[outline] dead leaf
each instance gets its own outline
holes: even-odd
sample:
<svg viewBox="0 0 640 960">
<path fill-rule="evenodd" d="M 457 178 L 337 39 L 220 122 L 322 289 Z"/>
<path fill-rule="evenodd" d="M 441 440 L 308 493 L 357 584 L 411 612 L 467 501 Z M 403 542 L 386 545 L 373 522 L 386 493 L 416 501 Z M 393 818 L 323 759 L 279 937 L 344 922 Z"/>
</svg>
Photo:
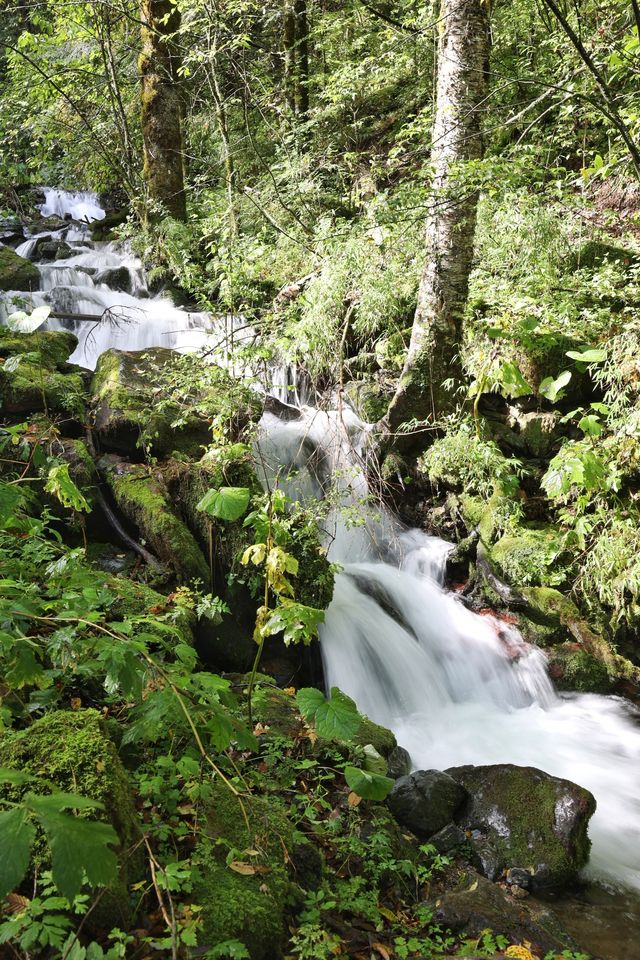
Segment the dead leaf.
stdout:
<svg viewBox="0 0 640 960">
<path fill-rule="evenodd" d="M 10 914 L 18 914 L 24 911 L 29 906 L 30 901 L 27 897 L 14 893 L 9 893 L 6 898 L 6 912 Z"/>
<path fill-rule="evenodd" d="M 294 687 L 286 687 L 288 688 L 284 688 L 284 692 L 290 696 L 294 696 L 296 692 L 296 688 Z"/>
<path fill-rule="evenodd" d="M 377 942 L 372 944 L 372 948 L 383 957 L 383 960 L 390 960 L 390 954 L 386 947 L 382 944 Z"/>
<path fill-rule="evenodd" d="M 258 865 L 253 865 L 244 861 L 234 860 L 227 865 L 235 872 L 247 876 L 259 874 L 265 874 L 271 872 L 269 867 Z"/>
<path fill-rule="evenodd" d="M 348 802 L 349 806 L 354 807 L 358 806 L 362 799 L 358 794 L 352 791 L 348 796 Z"/>
<path fill-rule="evenodd" d="M 82 706 L 82 702 L 80 698 L 76 697 L 72 697 L 70 700 L 70 706 L 72 710 L 76 711 L 80 710 Z"/>
<path fill-rule="evenodd" d="M 398 916 L 391 910 L 383 906 L 378 906 L 378 912 L 390 922 L 395 924 L 399 920 Z"/>
</svg>

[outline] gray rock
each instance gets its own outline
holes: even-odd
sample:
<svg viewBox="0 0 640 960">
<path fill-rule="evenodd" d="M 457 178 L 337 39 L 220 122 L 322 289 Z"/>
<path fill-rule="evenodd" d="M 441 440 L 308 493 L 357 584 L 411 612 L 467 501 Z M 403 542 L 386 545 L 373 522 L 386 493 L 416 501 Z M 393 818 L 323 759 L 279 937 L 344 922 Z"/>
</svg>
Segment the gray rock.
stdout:
<svg viewBox="0 0 640 960">
<path fill-rule="evenodd" d="M 127 293 L 131 293 L 132 289 L 132 280 L 130 272 L 127 267 L 123 266 L 115 268 L 106 269 L 95 275 L 95 282 L 98 284 L 106 284 L 110 289 Z"/>
<path fill-rule="evenodd" d="M 449 823 L 434 835 L 429 838 L 429 843 L 434 846 L 439 853 L 447 853 L 464 843 L 467 839 L 465 832 L 460 827 L 453 823 Z"/>
<path fill-rule="evenodd" d="M 387 761 L 388 765 L 388 776 L 393 779 L 398 779 L 409 774 L 411 769 L 411 760 L 410 755 L 406 749 L 398 745 L 390 754 Z"/>
<path fill-rule="evenodd" d="M 490 766 L 451 768 L 446 772 L 468 792 L 470 800 L 457 818 L 458 824 L 470 833 L 470 842 L 474 851 L 476 864 L 488 878 L 495 879 L 509 868 L 522 868 L 530 871 L 532 890 L 561 889 L 574 879 L 588 859 L 590 844 L 587 834 L 588 821 L 595 810 L 595 799 L 587 790 L 567 780 L 553 777 L 538 769 L 505 764 Z"/>
<path fill-rule="evenodd" d="M 454 779 L 441 771 L 430 770 L 414 772 L 397 780 L 387 799 L 388 806 L 397 821 L 410 829 L 418 836 L 427 838 L 436 833 L 452 821 L 467 798 L 466 790 Z"/>
<path fill-rule="evenodd" d="M 555 914 L 545 906 L 528 900 L 526 904 L 519 900 L 515 901 L 499 885 L 492 883 L 471 871 L 459 888 L 445 893 L 437 902 L 434 913 L 436 920 L 455 933 L 463 930 L 466 937 L 480 937 L 488 928 L 505 936 L 512 943 L 520 943 L 525 940 L 531 943 L 532 953 L 543 955 L 548 952 L 559 953 L 566 949 L 577 950 L 578 946 L 564 930 Z"/>
</svg>

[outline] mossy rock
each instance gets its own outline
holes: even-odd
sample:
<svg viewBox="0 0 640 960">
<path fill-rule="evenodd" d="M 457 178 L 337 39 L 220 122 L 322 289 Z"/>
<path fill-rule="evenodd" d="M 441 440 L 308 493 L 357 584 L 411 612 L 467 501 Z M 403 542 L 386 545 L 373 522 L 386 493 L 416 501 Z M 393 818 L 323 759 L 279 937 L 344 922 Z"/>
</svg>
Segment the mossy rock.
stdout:
<svg viewBox="0 0 640 960">
<path fill-rule="evenodd" d="M 48 368 L 63 370 L 68 359 L 78 346 L 78 339 L 73 333 L 66 331 L 53 331 L 39 330 L 29 334 L 14 332 L 7 328 L 0 326 L 0 359 L 30 353 L 37 353 L 41 358 L 40 362 Z"/>
<path fill-rule="evenodd" d="M 20 256 L 9 247 L 0 244 L 0 291 L 31 291 L 40 289 L 40 275 L 37 267 L 28 260 Z"/>
<path fill-rule="evenodd" d="M 57 790 L 86 796 L 103 804 L 104 812 L 90 810 L 90 815 L 110 823 L 121 841 L 118 851 L 120 867 L 119 876 L 104 904 L 111 925 L 128 922 L 130 918 L 127 889 L 128 885 L 139 880 L 144 873 L 144 859 L 133 851 L 142 836 L 127 775 L 100 714 L 92 709 L 76 711 L 55 711 L 34 722 L 28 729 L 13 733 L 5 733 L 0 744 L 0 766 L 29 773 L 52 782 Z M 48 862 L 48 850 L 43 837 L 38 837 L 34 851 L 34 861 L 40 868 Z M 2 787 L 2 794 L 11 799 L 18 799 L 18 788 Z M 29 789 L 36 792 L 46 789 L 30 782 Z"/>
<path fill-rule="evenodd" d="M 500 538 L 490 549 L 490 560 L 506 580 L 515 587 L 523 586 L 560 585 L 567 580 L 568 561 L 563 551 L 562 542 L 556 528 L 550 526 L 530 527 L 522 526 Z"/>
<path fill-rule="evenodd" d="M 169 568 L 178 582 L 189 582 L 197 579 L 207 588 L 210 578 L 208 565 L 203 553 L 188 527 L 175 513 L 169 492 L 160 473 L 149 472 L 145 467 L 128 463 L 112 455 L 102 459 L 107 482 L 120 511 L 140 532 L 152 553 Z"/>
<path fill-rule="evenodd" d="M 580 651 L 599 662 L 606 670 L 610 683 L 619 680 L 628 680 L 635 684 L 640 683 L 640 668 L 613 650 L 610 644 L 604 637 L 592 630 L 574 603 L 559 591 L 548 587 L 526 587 L 520 591 L 527 603 L 526 620 L 550 631 L 547 635 L 554 644 L 562 643 L 574 645 L 563 648 L 571 652 Z M 587 661 L 583 660 L 574 663 L 568 674 L 568 681 L 573 677 L 577 682 L 587 683 L 585 669 Z M 562 679 L 564 672 L 557 668 L 558 679 Z M 604 686 L 604 674 L 599 670 L 600 679 Z M 591 669 L 588 673 L 595 679 L 596 675 Z M 582 689 L 574 685 L 571 689 Z"/>
<path fill-rule="evenodd" d="M 382 419 L 386 413 L 394 393 L 388 386 L 380 384 L 374 380 L 356 381 L 345 384 L 345 394 L 349 402 L 360 418 L 369 423 L 375 423 Z"/>
<path fill-rule="evenodd" d="M 179 354 L 166 348 L 150 348 L 145 350 L 128 352 L 110 349 L 99 358 L 92 384 L 94 429 L 103 447 L 127 454 L 134 454 L 141 446 L 159 456 L 166 456 L 174 452 L 191 457 L 200 457 L 204 448 L 211 442 L 214 423 L 228 438 L 237 439 L 248 424 L 260 415 L 263 404 L 257 394 L 237 382 L 223 370 L 219 370 L 219 382 L 208 387 L 184 408 L 178 400 L 163 399 L 157 388 L 163 376 L 179 358 Z"/>
<path fill-rule="evenodd" d="M 573 643 L 569 643 L 554 647 L 549 663 L 549 672 L 557 687 L 562 690 L 578 691 L 584 693 L 594 693 L 605 694 L 611 691 L 613 683 L 608 670 L 602 660 Z"/>
<path fill-rule="evenodd" d="M 637 251 L 599 240 L 589 240 L 572 253 L 569 259 L 569 265 L 571 269 L 595 269 L 608 262 L 627 267 L 632 267 L 640 264 L 640 255 Z"/>
<path fill-rule="evenodd" d="M 590 846 L 587 831 L 588 822 L 596 807 L 595 799 L 589 791 L 570 781 L 555 777 L 533 767 L 521 767 L 509 764 L 486 766 L 467 766 L 452 768 L 445 771 L 468 791 L 470 799 L 457 821 L 465 830 L 472 831 L 472 841 L 484 873 L 491 880 L 498 879 L 505 869 L 518 867 L 530 870 L 534 889 L 560 890 L 573 880 L 588 861 Z"/>
<path fill-rule="evenodd" d="M 86 395 L 84 380 L 80 373 L 61 373 L 44 364 L 24 361 L 16 369 L 8 372 L 0 365 L 0 410 L 10 414 L 24 414 L 44 411 L 49 414 L 67 413 L 77 420 L 83 418 Z"/>
<path fill-rule="evenodd" d="M 128 211 L 125 207 L 106 213 L 104 219 L 93 221 L 90 226 L 90 231 L 91 239 L 95 241 L 102 241 L 113 240 L 116 236 L 114 232 L 115 228 L 123 224 L 126 220 L 128 216 Z"/>
<path fill-rule="evenodd" d="M 254 532 L 243 525 L 243 518 L 233 522 L 213 520 L 197 509 L 197 505 L 207 491 L 225 486 L 247 487 L 253 495 L 262 492 L 247 445 L 239 443 L 212 449 L 197 463 L 169 462 L 165 474 L 173 501 L 203 550 L 208 554 L 210 538 L 213 549 L 214 582 L 213 591 L 224 599 L 232 611 L 219 624 L 207 623 L 201 625 L 203 658 L 211 661 L 228 670 L 243 671 L 249 668 L 255 655 L 255 645 L 252 638 L 259 599 L 252 595 L 247 584 L 249 577 L 247 570 L 240 562 L 241 555 L 254 541 Z M 301 519 L 300 525 L 292 530 L 292 541 L 286 548 L 298 561 L 298 574 L 293 579 L 296 601 L 320 609 L 327 609 L 333 594 L 334 573 L 318 538 L 312 528 L 305 527 Z"/>
<path fill-rule="evenodd" d="M 173 647 L 176 643 L 193 644 L 194 615 L 184 607 L 178 607 L 167 597 L 145 584 L 118 575 L 107 578 L 106 585 L 114 597 L 110 607 L 110 617 L 125 621 L 132 618 L 152 617 L 154 622 L 145 623 L 143 629 L 145 633 L 157 635 L 160 643 Z M 163 614 L 170 614 L 169 629 L 164 629 L 156 625 Z"/>
<path fill-rule="evenodd" d="M 208 807 L 205 834 L 195 853 L 195 860 L 198 865 L 198 876 L 194 884 L 193 899 L 201 908 L 202 927 L 199 936 L 199 945 L 207 950 L 231 939 L 243 943 L 252 960 L 275 960 L 282 955 L 287 936 L 285 921 L 287 901 L 295 880 L 300 883 L 300 875 L 290 876 L 288 865 L 288 852 L 302 842 L 273 797 L 267 799 L 255 796 L 238 799 L 222 784 L 218 782 Z M 230 852 L 231 866 L 225 861 Z"/>
</svg>

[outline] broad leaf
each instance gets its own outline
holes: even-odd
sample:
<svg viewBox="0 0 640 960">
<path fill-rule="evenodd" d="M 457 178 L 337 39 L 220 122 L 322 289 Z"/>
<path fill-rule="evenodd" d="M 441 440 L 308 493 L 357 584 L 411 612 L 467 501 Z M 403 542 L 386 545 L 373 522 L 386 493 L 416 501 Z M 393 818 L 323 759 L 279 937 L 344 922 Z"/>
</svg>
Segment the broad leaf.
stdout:
<svg viewBox="0 0 640 960">
<path fill-rule="evenodd" d="M 52 810 L 48 802 L 51 798 L 29 795 L 28 802 L 44 830 L 51 851 L 53 880 L 60 893 L 72 901 L 80 890 L 86 877 L 91 884 L 107 886 L 115 880 L 117 875 L 117 858 L 110 846 L 119 844 L 119 838 L 111 826 L 101 822 L 85 820 Z"/>
<path fill-rule="evenodd" d="M 314 723 L 319 736 L 330 739 L 335 738 L 345 740 L 350 740 L 358 730 L 361 724 L 361 718 L 354 701 L 337 688 L 332 687 L 330 699 L 326 699 L 320 690 L 313 688 L 301 688 L 296 695 L 296 701 L 305 720 Z"/>
<path fill-rule="evenodd" d="M 368 800 L 381 801 L 387 796 L 394 784 L 394 780 L 388 777 L 351 766 L 346 766 L 344 772 L 347 783 L 354 792 L 364 799 Z"/>
<path fill-rule="evenodd" d="M 24 877 L 28 868 L 31 848 L 35 838 L 35 830 L 29 819 L 28 810 L 23 806 L 17 806 L 11 809 L 0 813 L 0 900 L 18 886 Z"/>
<path fill-rule="evenodd" d="M 69 472 L 69 465 L 65 463 L 51 468 L 45 486 L 45 490 L 53 494 L 65 506 L 78 511 L 91 512 L 91 507 L 87 500 L 71 478 Z"/>
<path fill-rule="evenodd" d="M 216 490 L 209 490 L 202 498 L 197 505 L 197 510 L 205 513 L 214 518 L 229 521 L 236 521 L 247 511 L 251 495 L 250 489 L 242 487 L 223 487 Z"/>
<path fill-rule="evenodd" d="M 570 371 L 565 370 L 561 372 L 555 380 L 551 377 L 545 378 L 540 384 L 539 389 L 539 393 L 551 402 L 554 402 L 562 397 L 564 392 L 563 388 L 568 384 L 571 379 L 572 375 Z"/>
<path fill-rule="evenodd" d="M 566 356 L 576 361 L 583 363 L 598 363 L 603 362 L 606 358 L 606 351 L 602 349 L 593 348 L 582 351 L 567 351 Z"/>
<path fill-rule="evenodd" d="M 500 367 L 501 389 L 503 394 L 510 397 L 516 398 L 534 393 L 534 391 L 524 378 L 518 366 L 514 363 L 507 361 Z"/>
<path fill-rule="evenodd" d="M 30 315 L 23 311 L 19 311 L 12 314 L 7 318 L 7 325 L 12 331 L 24 333 L 32 333 L 45 323 L 51 311 L 50 306 L 41 306 L 33 310 Z"/>
</svg>

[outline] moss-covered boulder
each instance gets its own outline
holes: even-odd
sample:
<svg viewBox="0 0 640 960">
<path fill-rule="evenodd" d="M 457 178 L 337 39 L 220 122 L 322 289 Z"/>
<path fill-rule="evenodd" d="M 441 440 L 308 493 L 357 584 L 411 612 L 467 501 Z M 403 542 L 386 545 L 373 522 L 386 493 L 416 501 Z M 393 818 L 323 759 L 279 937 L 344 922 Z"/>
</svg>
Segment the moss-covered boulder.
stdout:
<svg viewBox="0 0 640 960">
<path fill-rule="evenodd" d="M 526 585 L 539 586 L 543 585 L 556 586 L 566 582 L 569 557 L 564 552 L 561 536 L 556 528 L 551 526 L 519 526 L 503 535 L 490 549 L 490 560 L 504 579 L 517 588 Z"/>
<path fill-rule="evenodd" d="M 15 414 L 32 413 L 44 411 L 48 413 L 67 413 L 76 418 L 83 417 L 87 392 L 82 372 L 66 368 L 66 361 L 77 345 L 77 339 L 73 334 L 65 332 L 39 331 L 32 334 L 18 334 L 0 326 L 0 408 L 4 413 Z"/>
<path fill-rule="evenodd" d="M 170 495 L 161 473 L 136 464 L 132 464 L 110 454 L 102 459 L 101 466 L 118 509 L 137 529 L 156 558 L 167 566 L 178 582 L 200 581 L 205 587 L 210 583 L 209 566 L 201 549 L 187 526 L 174 511 Z"/>
<path fill-rule="evenodd" d="M 121 576 L 109 576 L 104 584 L 114 597 L 108 610 L 113 619 L 128 620 L 139 618 L 149 618 L 143 628 L 145 633 L 157 636 L 159 645 L 166 645 L 171 649 L 178 642 L 190 645 L 194 644 L 193 631 L 195 624 L 195 615 L 187 608 L 176 604 L 173 598 L 165 596 L 147 585 Z"/>
<path fill-rule="evenodd" d="M 118 852 L 121 873 L 108 898 L 108 913 L 111 924 L 125 923 L 130 919 L 127 888 L 130 883 L 139 880 L 144 867 L 139 855 L 133 852 L 142 835 L 137 818 L 127 775 L 100 714 L 93 709 L 74 711 L 56 711 L 46 715 L 26 729 L 15 733 L 5 733 L 0 742 L 0 766 L 23 771 L 52 782 L 57 790 L 86 796 L 103 804 L 104 812 L 91 810 L 91 816 L 101 818 L 110 823 L 121 841 Z M 43 838 L 38 838 L 33 856 L 40 866 L 48 861 L 48 852 Z M 11 799 L 18 799 L 18 787 L 2 787 L 3 794 Z M 29 789 L 37 791 L 48 788 L 30 782 Z"/>
<path fill-rule="evenodd" d="M 131 455 L 143 448 L 161 457 L 173 452 L 193 457 L 200 457 L 204 447 L 212 441 L 213 426 L 226 437 L 236 439 L 251 420 L 258 417 L 263 405 L 257 394 L 237 382 L 220 367 L 208 379 L 207 386 L 186 400 L 171 384 L 174 365 L 181 362 L 180 354 L 165 348 L 150 348 L 146 350 L 128 352 L 111 349 L 102 354 L 97 365 L 92 385 L 92 411 L 95 431 L 102 445 L 108 449 Z"/>
<path fill-rule="evenodd" d="M 241 555 L 255 540 L 255 532 L 243 525 L 243 518 L 233 522 L 214 520 L 197 509 L 197 504 L 208 491 L 222 487 L 246 487 L 254 494 L 260 494 L 262 489 L 255 472 L 250 449 L 242 443 L 233 443 L 210 449 L 197 464 L 174 461 L 167 464 L 165 475 L 173 502 L 207 556 L 211 547 L 213 572 L 213 592 L 225 600 L 232 612 L 217 623 L 202 623 L 200 629 L 202 657 L 228 670 L 243 671 L 250 667 L 255 655 L 255 644 L 252 638 L 257 607 L 261 604 L 259 583 L 240 562 Z M 296 601 L 320 609 L 327 608 L 333 593 L 334 574 L 315 530 L 301 518 L 291 526 L 291 541 L 286 548 L 299 562 L 298 575 L 293 578 Z M 275 640 L 270 645 L 273 651 Z"/>
<path fill-rule="evenodd" d="M 567 643 L 554 647 L 549 660 L 549 673 L 558 688 L 564 690 L 571 690 L 586 693 L 596 693 L 605 694 L 611 691 L 613 684 L 613 679 L 603 661 L 575 643 Z"/>
<path fill-rule="evenodd" d="M 554 777 L 536 768 L 504 764 L 489 766 L 466 766 L 449 769 L 445 772 L 465 788 L 470 798 L 456 821 L 471 833 L 471 843 L 482 871 L 489 879 L 496 880 L 508 868 L 524 868 L 531 873 L 531 886 L 535 889 L 559 890 L 569 884 L 587 863 L 590 845 L 587 833 L 588 822 L 595 810 L 595 800 L 590 792 L 570 781 Z"/>
<path fill-rule="evenodd" d="M 288 898 L 294 883 L 310 888 L 318 883 L 320 877 L 304 876 L 304 871 L 295 871 L 295 863 L 306 859 L 301 856 L 291 858 L 289 853 L 304 843 L 302 837 L 298 837 L 274 797 L 236 797 L 223 784 L 217 783 L 208 810 L 204 839 L 200 843 L 195 856 L 199 868 L 192 899 L 201 907 L 202 926 L 198 946 L 209 949 L 227 941 L 238 941 L 244 945 L 252 960 L 277 960 L 282 954 L 286 941 L 285 915 Z M 316 855 L 313 861 L 321 871 L 321 864 Z"/>
<path fill-rule="evenodd" d="M 0 291 L 31 291 L 40 289 L 40 275 L 37 267 L 28 260 L 20 256 L 11 248 L 0 244 Z"/>
<path fill-rule="evenodd" d="M 382 419 L 386 413 L 393 395 L 393 390 L 387 385 L 371 379 L 365 380 L 348 382 L 345 387 L 345 394 L 349 402 L 360 418 L 369 423 L 375 423 Z"/>
</svg>

